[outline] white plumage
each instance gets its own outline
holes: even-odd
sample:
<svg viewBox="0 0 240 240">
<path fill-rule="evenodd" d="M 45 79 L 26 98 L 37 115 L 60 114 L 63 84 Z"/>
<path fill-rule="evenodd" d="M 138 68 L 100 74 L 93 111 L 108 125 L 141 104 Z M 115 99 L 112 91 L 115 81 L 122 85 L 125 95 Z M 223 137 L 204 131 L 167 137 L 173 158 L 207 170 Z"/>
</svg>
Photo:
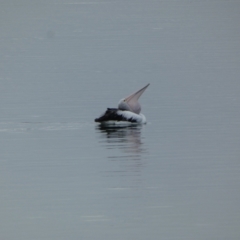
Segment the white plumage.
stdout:
<svg viewBox="0 0 240 240">
<path fill-rule="evenodd" d="M 123 111 L 119 110 L 118 109 L 117 114 L 121 115 L 125 118 L 129 120 L 132 119 L 135 121 L 137 122 L 135 123 L 141 124 L 145 124 L 146 122 L 146 117 L 142 114 L 140 114 L 142 113 L 138 114 L 128 111 Z"/>
</svg>

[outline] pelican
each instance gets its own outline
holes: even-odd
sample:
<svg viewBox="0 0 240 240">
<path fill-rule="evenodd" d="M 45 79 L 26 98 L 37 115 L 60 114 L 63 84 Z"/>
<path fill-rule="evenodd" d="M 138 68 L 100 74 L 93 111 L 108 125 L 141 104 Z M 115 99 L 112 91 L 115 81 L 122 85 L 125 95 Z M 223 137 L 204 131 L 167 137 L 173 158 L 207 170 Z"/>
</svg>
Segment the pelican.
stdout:
<svg viewBox="0 0 240 240">
<path fill-rule="evenodd" d="M 98 118 L 95 119 L 95 122 L 98 122 L 102 124 L 108 124 L 112 125 L 119 124 L 145 124 L 146 122 L 146 117 L 141 113 L 141 107 L 138 101 L 139 98 L 146 89 L 150 84 L 147 84 L 147 85 L 129 96 L 120 100 L 118 104 L 118 108 L 107 108 L 106 112 Z"/>
</svg>

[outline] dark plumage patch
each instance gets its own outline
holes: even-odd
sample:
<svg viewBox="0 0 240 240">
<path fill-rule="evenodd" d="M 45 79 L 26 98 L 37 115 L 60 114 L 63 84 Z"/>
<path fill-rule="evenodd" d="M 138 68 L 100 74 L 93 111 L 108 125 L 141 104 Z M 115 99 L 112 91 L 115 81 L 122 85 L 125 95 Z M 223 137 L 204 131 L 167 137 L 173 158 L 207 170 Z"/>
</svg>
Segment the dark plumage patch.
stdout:
<svg viewBox="0 0 240 240">
<path fill-rule="evenodd" d="M 119 109 L 115 108 L 107 108 L 106 112 L 101 116 L 100 117 L 95 119 L 95 122 L 99 122 L 112 121 L 121 121 L 134 122 L 132 123 L 137 122 L 136 120 L 132 118 L 128 119 L 122 115 L 117 113 Z"/>
</svg>

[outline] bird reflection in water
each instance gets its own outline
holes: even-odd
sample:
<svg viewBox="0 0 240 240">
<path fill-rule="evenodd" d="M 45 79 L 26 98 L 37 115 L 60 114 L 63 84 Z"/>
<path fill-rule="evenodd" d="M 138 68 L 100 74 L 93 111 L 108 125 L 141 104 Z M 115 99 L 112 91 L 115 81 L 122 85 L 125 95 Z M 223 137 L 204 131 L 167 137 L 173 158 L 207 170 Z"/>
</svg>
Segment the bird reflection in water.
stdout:
<svg viewBox="0 0 240 240">
<path fill-rule="evenodd" d="M 106 177 L 112 177 L 111 183 L 109 188 L 114 190 L 120 188 L 121 190 L 134 188 L 135 190 L 141 187 L 142 183 L 142 179 L 143 169 L 147 161 L 147 152 L 146 147 L 144 143 L 144 139 L 141 135 L 142 131 L 146 126 L 140 125 L 124 127 L 109 127 L 98 125 L 96 127 L 96 131 L 100 138 L 99 142 L 101 146 L 105 148 L 107 155 L 107 159 L 111 162 L 105 171 Z M 116 176 L 124 178 L 120 183 L 116 183 Z"/>
<path fill-rule="evenodd" d="M 125 153 L 130 153 L 134 154 L 131 157 L 135 156 L 135 158 L 139 158 L 142 153 L 146 152 L 146 149 L 144 149 L 144 145 L 142 141 L 141 132 L 144 127 L 145 126 L 139 125 L 124 127 L 113 127 L 101 125 L 99 125 L 95 127 L 101 134 L 101 139 L 102 137 L 104 139 L 104 143 L 107 143 L 107 148 L 110 149 L 120 149 Z"/>
</svg>

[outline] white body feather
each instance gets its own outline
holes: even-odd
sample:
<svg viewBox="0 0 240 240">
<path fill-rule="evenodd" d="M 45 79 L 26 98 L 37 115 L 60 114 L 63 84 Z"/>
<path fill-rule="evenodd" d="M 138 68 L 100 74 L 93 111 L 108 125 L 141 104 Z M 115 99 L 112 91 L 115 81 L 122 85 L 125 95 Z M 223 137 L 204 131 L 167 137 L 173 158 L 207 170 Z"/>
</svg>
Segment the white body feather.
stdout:
<svg viewBox="0 0 240 240">
<path fill-rule="evenodd" d="M 139 113 L 141 114 L 137 114 L 129 111 L 123 111 L 119 110 L 116 112 L 120 115 L 121 115 L 127 119 L 133 119 L 135 120 L 137 124 L 145 124 L 146 122 L 146 118 L 143 114 Z"/>
</svg>

